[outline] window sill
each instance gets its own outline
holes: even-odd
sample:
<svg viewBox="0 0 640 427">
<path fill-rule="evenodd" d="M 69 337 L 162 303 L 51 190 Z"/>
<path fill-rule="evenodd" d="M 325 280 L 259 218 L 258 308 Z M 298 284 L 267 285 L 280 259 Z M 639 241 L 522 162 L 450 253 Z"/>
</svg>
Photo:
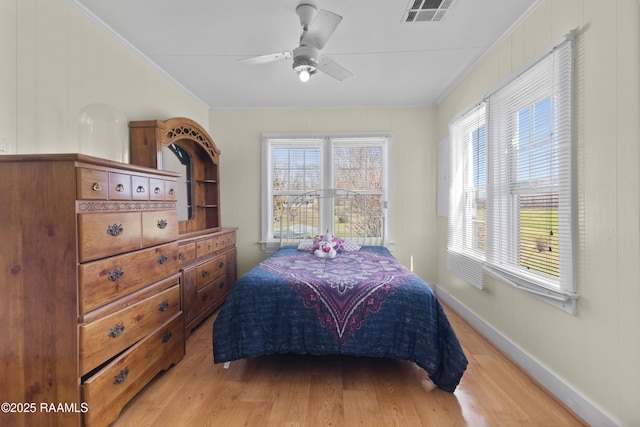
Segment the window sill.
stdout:
<svg viewBox="0 0 640 427">
<path fill-rule="evenodd" d="M 575 315 L 577 307 L 577 301 L 579 298 L 579 294 L 565 291 L 551 289 L 526 279 L 520 275 L 490 266 L 485 264 L 483 270 L 485 274 L 511 286 L 524 291 L 545 302 L 570 314 Z"/>
<path fill-rule="evenodd" d="M 278 241 L 259 241 L 260 249 L 265 252 L 275 252 L 281 247 L 281 243 Z M 377 244 L 370 244 L 373 246 L 384 246 L 392 252 L 396 243 L 393 241 L 385 241 L 383 245 Z M 296 242 L 291 242 L 282 246 L 296 246 L 299 244 Z M 363 244 L 361 245 L 367 246 L 367 244 L 358 242 L 358 244 Z"/>
</svg>

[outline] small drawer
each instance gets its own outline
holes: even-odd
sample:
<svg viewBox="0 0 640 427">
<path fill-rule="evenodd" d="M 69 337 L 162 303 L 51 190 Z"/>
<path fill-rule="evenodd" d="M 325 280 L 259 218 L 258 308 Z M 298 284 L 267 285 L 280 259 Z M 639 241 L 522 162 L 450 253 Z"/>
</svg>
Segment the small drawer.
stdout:
<svg viewBox="0 0 640 427">
<path fill-rule="evenodd" d="M 176 285 L 142 301 L 136 303 L 124 309 L 92 322 L 80 325 L 79 332 L 80 362 L 80 373 L 83 375 L 116 355 L 155 330 L 181 310 L 180 303 L 180 287 Z"/>
<path fill-rule="evenodd" d="M 175 242 L 159 246 L 101 260 L 78 265 L 79 289 L 79 303 L 80 313 L 83 314 L 100 307 L 170 275 L 178 271 L 178 244 Z"/>
<path fill-rule="evenodd" d="M 176 181 L 173 181 L 165 180 L 165 200 L 170 201 L 177 201 L 178 197 L 177 189 L 177 185 Z"/>
<path fill-rule="evenodd" d="M 149 200 L 159 201 L 165 200 L 165 181 L 161 179 L 151 178 L 149 180 Z"/>
<path fill-rule="evenodd" d="M 109 190 L 108 172 L 100 170 L 82 168 L 78 168 L 76 172 L 77 176 L 77 196 L 79 200 L 108 200 Z"/>
<path fill-rule="evenodd" d="M 197 292 L 197 302 L 198 306 L 197 310 L 198 314 L 203 312 L 221 300 L 227 294 L 227 289 L 226 276 L 220 277 Z"/>
<path fill-rule="evenodd" d="M 178 238 L 178 215 L 176 210 L 171 210 L 167 211 L 150 211 L 142 212 L 142 243 L 143 247 L 147 247 L 175 240 Z"/>
<path fill-rule="evenodd" d="M 131 178 L 132 193 L 131 196 L 132 200 L 150 200 L 150 189 L 149 178 L 133 175 Z"/>
<path fill-rule="evenodd" d="M 212 253 L 214 250 L 214 239 L 212 238 L 208 238 L 206 239 L 198 240 L 196 243 L 196 257 L 200 258 L 201 257 L 208 254 Z"/>
<path fill-rule="evenodd" d="M 84 381 L 82 386 L 83 398 L 89 409 L 83 416 L 85 425 L 90 426 L 111 424 L 118 416 L 125 405 L 132 398 L 161 371 L 168 369 L 172 364 L 176 364 L 184 357 L 184 325 L 182 311 L 169 321 L 119 356 L 99 371 Z"/>
<path fill-rule="evenodd" d="M 234 246 L 236 242 L 236 237 L 235 230 L 234 232 L 230 232 L 222 234 L 219 236 L 220 242 L 220 248 Z"/>
<path fill-rule="evenodd" d="M 196 267 L 197 287 L 199 290 L 205 286 L 210 282 L 215 279 L 226 274 L 227 264 L 225 255 L 223 255 L 201 264 Z"/>
<path fill-rule="evenodd" d="M 131 175 L 125 174 L 110 172 L 109 175 L 109 200 L 131 200 L 132 193 L 131 182 Z"/>
<path fill-rule="evenodd" d="M 185 263 L 194 260 L 196 257 L 196 246 L 195 242 L 189 242 L 191 243 L 181 244 L 178 248 L 178 261 L 181 263 Z"/>
<path fill-rule="evenodd" d="M 82 213 L 78 215 L 79 258 L 81 262 L 91 261 L 113 255 L 131 251 L 141 248 L 142 240 L 140 212 L 101 212 L 99 213 Z"/>
</svg>

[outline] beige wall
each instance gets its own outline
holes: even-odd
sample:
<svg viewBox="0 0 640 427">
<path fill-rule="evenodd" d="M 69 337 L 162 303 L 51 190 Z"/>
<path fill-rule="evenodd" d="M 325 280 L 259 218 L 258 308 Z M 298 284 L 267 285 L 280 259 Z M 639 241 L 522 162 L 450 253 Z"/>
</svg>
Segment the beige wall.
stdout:
<svg viewBox="0 0 640 427">
<path fill-rule="evenodd" d="M 79 150 L 78 134 L 80 112 L 85 106 L 96 103 L 108 104 L 123 113 L 127 120 L 165 119 L 176 116 L 187 116 L 197 121 L 206 128 L 208 123 L 208 108 L 131 50 L 95 24 L 65 0 L 30 0 L 4 1 L 0 2 L 0 104 L 0 153 L 32 153 L 75 152 Z M 103 151 L 106 158 L 113 151 L 105 147 Z M 102 148 L 94 151 L 99 155 Z"/>
<path fill-rule="evenodd" d="M 640 177 L 639 173 L 640 65 L 640 14 L 636 0 L 620 0 L 603 3 L 596 0 L 547 0 L 438 107 L 437 133 L 441 139 L 448 133 L 447 125 L 453 116 L 574 28 L 578 33 L 576 96 L 577 188 L 578 203 L 577 286 L 580 297 L 577 316 L 571 316 L 503 283 L 489 279 L 485 291 L 478 291 L 446 271 L 446 220 L 438 218 L 438 284 L 446 292 L 523 350 L 622 425 L 640 425 L 640 411 L 638 405 L 640 393 L 640 269 Z"/>
<path fill-rule="evenodd" d="M 238 252 L 239 272 L 243 273 L 263 259 L 258 243 L 261 238 L 261 133 L 301 132 L 355 132 L 388 131 L 393 133 L 393 158 L 391 184 L 393 197 L 391 201 L 395 204 L 394 235 L 397 244 L 393 250 L 397 258 L 408 267 L 413 254 L 415 272 L 428 281 L 434 281 L 436 277 L 436 233 L 435 220 L 437 145 L 434 140 L 435 130 L 435 109 L 425 108 L 368 109 L 274 110 L 237 110 L 211 111 L 209 122 L 211 135 L 221 149 L 221 186 L 222 220 L 224 226 L 238 226 Z"/>
</svg>

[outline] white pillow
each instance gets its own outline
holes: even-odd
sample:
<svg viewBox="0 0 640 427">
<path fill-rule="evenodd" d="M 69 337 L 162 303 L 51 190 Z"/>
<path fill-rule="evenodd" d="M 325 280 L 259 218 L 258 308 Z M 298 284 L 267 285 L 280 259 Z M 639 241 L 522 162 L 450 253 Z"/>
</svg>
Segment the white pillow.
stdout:
<svg viewBox="0 0 640 427">
<path fill-rule="evenodd" d="M 312 239 L 304 239 L 300 241 L 298 246 L 298 250 L 303 251 L 307 251 L 312 252 L 314 249 L 314 240 Z"/>
<path fill-rule="evenodd" d="M 359 251 L 362 247 L 356 243 L 356 242 L 348 240 L 344 240 L 343 245 L 344 251 L 348 252 L 353 251 Z"/>
</svg>

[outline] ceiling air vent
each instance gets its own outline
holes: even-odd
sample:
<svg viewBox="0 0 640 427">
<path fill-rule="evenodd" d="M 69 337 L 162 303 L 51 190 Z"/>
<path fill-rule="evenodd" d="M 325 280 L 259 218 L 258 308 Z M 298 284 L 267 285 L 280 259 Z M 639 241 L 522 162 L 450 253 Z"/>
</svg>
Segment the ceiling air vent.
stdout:
<svg viewBox="0 0 640 427">
<path fill-rule="evenodd" d="M 403 21 L 407 23 L 416 22 L 435 22 L 442 21 L 451 9 L 456 0 L 410 0 L 407 9 L 404 20 Z"/>
</svg>

